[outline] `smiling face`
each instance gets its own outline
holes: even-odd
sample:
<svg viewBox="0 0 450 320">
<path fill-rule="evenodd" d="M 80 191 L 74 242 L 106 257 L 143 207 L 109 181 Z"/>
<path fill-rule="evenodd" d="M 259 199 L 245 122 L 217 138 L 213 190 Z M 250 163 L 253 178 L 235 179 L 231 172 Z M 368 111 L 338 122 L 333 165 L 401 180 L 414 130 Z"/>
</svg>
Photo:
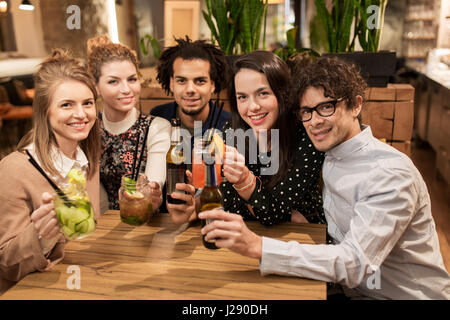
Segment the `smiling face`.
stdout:
<svg viewBox="0 0 450 320">
<path fill-rule="evenodd" d="M 111 121 L 119 121 L 126 117 L 136 105 L 139 101 L 139 98 L 141 87 L 136 68 L 130 61 L 126 60 L 114 61 L 104 64 L 101 68 L 101 75 L 97 84 L 97 89 L 102 98 L 107 118 Z"/>
<path fill-rule="evenodd" d="M 91 129 L 95 123 L 96 117 L 96 111 L 94 98 L 94 94 L 86 85 L 79 81 L 69 80 L 55 86 L 48 111 L 48 115 L 49 121 L 59 147 L 65 154 L 70 156 L 77 146 L 79 142 L 87 138 Z"/>
<path fill-rule="evenodd" d="M 170 89 L 174 96 L 175 101 L 180 107 L 182 112 L 187 115 L 197 115 L 204 111 L 207 116 L 208 109 L 205 108 L 211 98 L 211 96 L 215 89 L 214 83 L 210 77 L 210 64 L 208 61 L 199 59 L 185 60 L 179 56 L 173 63 L 173 77 L 170 78 Z"/>
<path fill-rule="evenodd" d="M 357 105 L 352 109 L 348 109 L 346 105 L 347 101 L 343 100 L 337 103 L 335 113 L 328 117 L 323 117 L 313 110 L 311 121 L 302 122 L 308 134 L 316 149 L 325 152 L 357 135 L 361 131 L 357 117 L 361 110 L 362 104 L 362 97 L 357 96 Z M 300 107 L 305 107 L 312 108 L 322 102 L 333 100 L 331 97 L 325 97 L 323 88 L 309 87 L 305 92 L 300 102 Z"/>
<path fill-rule="evenodd" d="M 268 130 L 274 128 L 279 113 L 278 102 L 276 97 L 269 84 L 265 75 L 264 74 L 251 69 L 242 68 L 236 75 L 234 80 L 235 84 L 237 104 L 238 111 L 242 119 L 256 132 L 264 129 Z"/>
</svg>

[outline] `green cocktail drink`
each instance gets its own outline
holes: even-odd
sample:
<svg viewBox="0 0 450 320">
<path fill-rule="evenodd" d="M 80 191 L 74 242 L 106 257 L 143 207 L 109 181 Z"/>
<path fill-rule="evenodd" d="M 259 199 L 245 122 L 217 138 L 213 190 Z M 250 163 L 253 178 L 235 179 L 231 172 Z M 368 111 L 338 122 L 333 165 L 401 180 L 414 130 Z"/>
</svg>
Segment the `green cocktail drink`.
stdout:
<svg viewBox="0 0 450 320">
<path fill-rule="evenodd" d="M 96 223 L 94 211 L 86 190 L 86 180 L 81 170 L 77 169 L 73 169 L 68 173 L 69 181 L 63 186 L 62 190 L 66 195 L 68 200 L 66 202 L 58 196 L 55 196 L 54 201 L 54 206 L 58 221 L 61 225 L 62 230 L 66 238 L 71 240 L 80 239 L 92 233 L 96 227 Z"/>
</svg>

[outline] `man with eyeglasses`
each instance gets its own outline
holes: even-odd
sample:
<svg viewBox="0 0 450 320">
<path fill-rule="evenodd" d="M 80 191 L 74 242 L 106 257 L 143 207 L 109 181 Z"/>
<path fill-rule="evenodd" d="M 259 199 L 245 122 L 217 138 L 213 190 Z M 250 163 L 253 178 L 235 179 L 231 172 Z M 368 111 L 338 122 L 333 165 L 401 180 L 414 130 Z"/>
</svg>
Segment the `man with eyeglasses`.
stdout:
<svg viewBox="0 0 450 320">
<path fill-rule="evenodd" d="M 215 243 L 219 247 L 225 247 L 241 254 L 259 259 L 261 275 L 275 274 L 308 278 L 339 284 L 333 290 L 341 287 L 347 297 L 377 299 L 450 299 L 450 277 L 443 263 L 427 188 L 420 174 L 408 157 L 386 144 L 373 137 L 370 127 L 361 124 L 360 112 L 363 106 L 363 96 L 366 84 L 354 66 L 334 58 L 322 58 L 305 68 L 295 78 L 295 98 L 299 106 L 297 113 L 316 149 L 326 152 L 322 172 L 324 185 L 323 192 L 324 209 L 328 225 L 328 232 L 334 243 L 326 245 L 312 245 L 281 241 L 256 235 L 247 228 L 238 215 L 227 213 L 217 210 L 201 213 L 198 218 L 218 219 L 201 229 L 206 239 L 221 238 Z"/>
</svg>

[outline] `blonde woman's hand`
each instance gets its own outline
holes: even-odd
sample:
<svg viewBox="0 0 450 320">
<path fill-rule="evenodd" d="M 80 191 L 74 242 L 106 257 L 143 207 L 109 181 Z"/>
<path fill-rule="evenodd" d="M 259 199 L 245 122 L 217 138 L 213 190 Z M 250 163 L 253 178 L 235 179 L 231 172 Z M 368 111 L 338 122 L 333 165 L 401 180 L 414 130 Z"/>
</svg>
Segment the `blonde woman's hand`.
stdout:
<svg viewBox="0 0 450 320">
<path fill-rule="evenodd" d="M 42 203 L 39 208 L 34 211 L 31 215 L 31 219 L 38 234 L 39 242 L 42 249 L 42 253 L 45 255 L 51 251 L 54 247 L 58 240 L 57 238 L 60 236 L 62 231 L 54 210 L 53 197 L 49 193 L 45 192 L 42 196 Z"/>
<path fill-rule="evenodd" d="M 31 219 L 38 234 L 39 238 L 46 239 L 51 239 L 57 236 L 61 232 L 61 228 L 59 224 L 54 210 L 53 197 L 49 193 L 45 192 L 42 195 L 42 203 L 39 208 L 34 211 L 31 215 Z"/>
</svg>

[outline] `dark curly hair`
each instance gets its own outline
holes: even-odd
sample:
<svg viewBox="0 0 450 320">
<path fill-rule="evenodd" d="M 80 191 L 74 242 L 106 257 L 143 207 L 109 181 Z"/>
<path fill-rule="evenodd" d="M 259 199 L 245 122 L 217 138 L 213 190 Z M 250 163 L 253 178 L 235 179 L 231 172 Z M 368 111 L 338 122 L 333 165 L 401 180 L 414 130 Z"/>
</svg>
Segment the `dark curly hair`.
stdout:
<svg viewBox="0 0 450 320">
<path fill-rule="evenodd" d="M 215 86 L 215 93 L 219 93 L 223 89 L 227 87 L 228 83 L 229 67 L 224 52 L 218 48 L 218 47 L 203 40 L 191 41 L 187 35 L 185 39 L 181 38 L 175 39 L 177 45 L 165 49 L 158 60 L 157 67 L 157 80 L 165 91 L 170 95 L 170 80 L 173 75 L 173 64 L 176 58 L 180 57 L 185 60 L 201 59 L 210 62 L 210 77 Z"/>
<path fill-rule="evenodd" d="M 295 139 L 294 134 L 297 122 L 293 112 L 289 93 L 291 77 L 289 67 L 283 60 L 273 53 L 268 51 L 255 51 L 241 56 L 236 59 L 233 66 L 233 75 L 235 76 L 242 69 L 250 69 L 263 74 L 266 78 L 277 99 L 279 112 L 278 116 L 273 129 L 279 129 L 279 164 L 280 164 L 278 172 L 269 178 L 266 187 L 269 191 L 284 178 L 288 170 L 294 164 L 294 155 Z M 250 127 L 241 117 L 238 110 L 236 98 L 236 89 L 233 81 L 231 81 L 229 88 L 230 107 L 232 115 L 232 128 L 236 130 L 240 128 L 247 131 Z M 245 156 L 248 164 L 248 155 Z"/>
<path fill-rule="evenodd" d="M 309 87 L 323 88 L 325 97 L 336 98 L 334 99 L 343 98 L 347 103 L 347 108 L 352 109 L 356 104 L 356 96 L 360 95 L 364 100 L 364 94 L 367 84 L 361 75 L 358 67 L 350 62 L 344 61 L 335 57 L 322 57 L 313 63 L 303 68 L 299 68 L 293 78 L 293 88 L 291 97 L 293 105 L 299 107 L 299 102 Z M 361 125 L 361 113 L 358 118 Z"/>
</svg>

